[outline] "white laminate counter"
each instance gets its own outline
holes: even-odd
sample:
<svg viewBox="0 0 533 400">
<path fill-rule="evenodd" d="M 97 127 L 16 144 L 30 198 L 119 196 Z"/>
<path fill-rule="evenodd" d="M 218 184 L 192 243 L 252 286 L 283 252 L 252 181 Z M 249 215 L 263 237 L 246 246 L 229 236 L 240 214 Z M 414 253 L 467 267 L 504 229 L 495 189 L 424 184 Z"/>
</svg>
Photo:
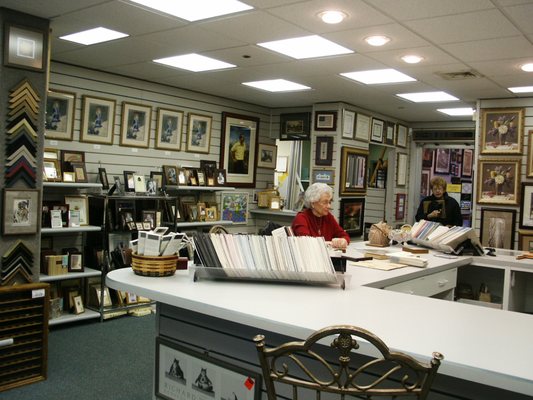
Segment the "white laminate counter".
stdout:
<svg viewBox="0 0 533 400">
<path fill-rule="evenodd" d="M 106 284 L 112 288 L 136 293 L 163 303 L 242 324 L 302 339 L 317 329 L 336 324 L 349 324 L 364 327 L 381 337 L 391 348 L 406 352 L 420 359 L 428 359 L 434 350 L 446 356 L 439 370 L 440 373 L 533 396 L 533 369 L 530 364 L 533 357 L 533 315 L 497 310 L 465 304 L 383 290 L 378 288 L 426 274 L 469 264 L 473 258 L 463 257 L 451 260 L 421 254 L 430 261 L 427 269 L 408 267 L 390 271 L 377 271 L 365 268 L 349 266 L 347 270 L 347 288 L 277 284 L 246 282 L 201 280 L 193 283 L 191 271 L 179 271 L 172 277 L 152 278 L 135 275 L 131 269 L 114 270 L 107 275 Z M 356 256 L 360 245 L 351 245 L 348 253 Z M 492 257 L 488 262 L 499 262 Z"/>
</svg>

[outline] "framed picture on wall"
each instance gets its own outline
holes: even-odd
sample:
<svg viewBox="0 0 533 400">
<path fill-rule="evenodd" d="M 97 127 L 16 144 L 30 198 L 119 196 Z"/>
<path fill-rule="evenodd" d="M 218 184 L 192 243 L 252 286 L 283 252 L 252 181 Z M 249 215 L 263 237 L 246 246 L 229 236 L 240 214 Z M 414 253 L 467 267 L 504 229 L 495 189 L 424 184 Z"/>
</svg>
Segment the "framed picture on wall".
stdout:
<svg viewBox="0 0 533 400">
<path fill-rule="evenodd" d="M 383 143 L 383 141 L 384 121 L 379 119 L 373 118 L 372 119 L 371 141 L 381 143 Z"/>
<path fill-rule="evenodd" d="M 76 96 L 75 93 L 65 92 L 57 90 L 49 90 L 47 95 L 46 104 L 45 129 L 45 137 L 48 139 L 71 140 L 73 139 L 75 100 Z"/>
<path fill-rule="evenodd" d="M 114 120 L 116 103 L 114 100 L 88 96 L 82 96 L 82 113 L 80 135 L 80 142 L 104 144 L 113 144 Z"/>
<path fill-rule="evenodd" d="M 518 250 L 533 252 L 533 231 L 519 231 L 519 235 Z"/>
<path fill-rule="evenodd" d="M 451 154 L 450 149 L 437 148 L 435 152 L 435 159 L 434 172 L 437 174 L 450 174 L 450 164 Z"/>
<path fill-rule="evenodd" d="M 149 144 L 151 115 L 151 107 L 139 104 L 124 102 L 122 104 L 122 120 L 120 145 L 123 146 L 144 148 L 148 148 Z"/>
<path fill-rule="evenodd" d="M 528 141 L 527 162 L 527 172 L 526 170 L 527 177 L 533 177 L 533 130 L 528 131 Z"/>
<path fill-rule="evenodd" d="M 524 118 L 524 108 L 505 108 L 503 109 L 481 109 L 481 131 L 480 154 L 509 154 L 522 155 L 522 142 Z"/>
<path fill-rule="evenodd" d="M 34 234 L 38 232 L 38 226 L 41 216 L 40 191 L 36 189 L 18 189 L 4 189 L 3 204 L 3 219 L 2 234 L 7 235 Z"/>
<path fill-rule="evenodd" d="M 361 113 L 357 113 L 356 119 L 355 134 L 355 139 L 366 142 L 368 142 L 370 137 L 371 123 L 371 117 L 367 115 Z"/>
<path fill-rule="evenodd" d="M 315 128 L 314 126 L 315 131 L 335 131 L 337 128 L 337 111 L 315 111 Z"/>
<path fill-rule="evenodd" d="M 520 159 L 482 159 L 478 161 L 477 198 L 477 203 L 490 204 L 518 205 L 518 193 L 520 185 L 520 176 L 519 171 L 520 163 Z"/>
<path fill-rule="evenodd" d="M 472 177 L 473 161 L 473 150 L 471 149 L 464 149 L 463 152 L 463 159 L 461 175 L 463 177 L 468 178 Z"/>
<path fill-rule="evenodd" d="M 310 140 L 311 122 L 311 113 L 307 112 L 302 113 L 296 113 L 280 114 L 280 140 Z"/>
<path fill-rule="evenodd" d="M 181 147 L 183 120 L 183 112 L 175 110 L 171 110 L 162 108 L 158 108 L 155 148 L 167 150 L 179 151 Z"/>
<path fill-rule="evenodd" d="M 480 240 L 483 246 L 507 249 L 514 249 L 515 224 L 516 216 L 516 210 L 508 209 L 503 209 L 481 208 L 480 229 Z"/>
<path fill-rule="evenodd" d="M 48 38 L 46 32 L 37 29 L 6 23 L 4 33 L 4 65 L 12 67 L 16 67 L 38 71 L 44 71 L 45 67 L 45 58 L 48 52 L 47 48 Z"/>
<path fill-rule="evenodd" d="M 384 131 L 384 142 L 385 144 L 394 145 L 395 143 L 395 124 L 390 122 L 385 122 Z"/>
<path fill-rule="evenodd" d="M 333 161 L 333 152 L 334 138 L 331 136 L 317 136 L 315 144 L 315 165 L 324 166 L 331 166 Z"/>
<path fill-rule="evenodd" d="M 520 229 L 533 229 L 533 182 L 529 182 L 525 183 L 522 183 L 521 188 L 520 217 L 519 224 Z"/>
<path fill-rule="evenodd" d="M 354 138 L 355 116 L 355 112 L 349 110 L 343 109 L 343 118 L 342 137 L 348 139 L 352 139 Z"/>
<path fill-rule="evenodd" d="M 210 116 L 189 113 L 187 140 L 187 152 L 202 153 L 208 154 L 210 149 L 212 117 Z"/>
<path fill-rule="evenodd" d="M 340 205 L 340 212 L 339 223 L 350 236 L 361 236 L 363 233 L 363 229 L 365 198 L 342 198 Z"/>
<path fill-rule="evenodd" d="M 408 165 L 407 164 L 408 158 L 407 154 L 402 153 L 398 153 L 397 155 L 397 159 L 396 184 L 398 186 L 405 186 L 407 182 L 407 169 Z"/>
<path fill-rule="evenodd" d="M 422 168 L 427 169 L 431 169 L 433 166 L 434 150 L 429 148 L 425 148 L 423 149 L 422 162 Z"/>
<path fill-rule="evenodd" d="M 221 220 L 227 221 L 231 221 L 235 224 L 246 224 L 248 216 L 248 210 L 249 194 L 246 192 L 222 192 L 221 195 Z"/>
<path fill-rule="evenodd" d="M 421 178 L 421 182 L 420 195 L 425 197 L 429 195 L 430 193 L 430 171 L 424 170 L 422 170 Z"/>
<path fill-rule="evenodd" d="M 407 147 L 407 138 L 408 130 L 407 126 L 405 126 L 401 124 L 397 124 L 396 127 L 396 145 L 403 148 Z"/>
<path fill-rule="evenodd" d="M 312 177 L 311 183 L 324 183 L 330 185 L 334 185 L 335 181 L 335 169 L 313 169 L 311 175 L 311 179 Z"/>
<path fill-rule="evenodd" d="M 258 146 L 258 156 L 257 167 L 275 169 L 276 165 L 277 155 L 277 145 L 272 145 L 260 143 Z"/>
<path fill-rule="evenodd" d="M 344 146 L 342 148 L 340 186 L 339 188 L 340 196 L 346 196 L 356 194 L 363 194 L 366 192 L 367 170 L 368 151 Z"/>
<path fill-rule="evenodd" d="M 397 193 L 396 196 L 395 218 L 397 220 L 404 220 L 405 218 L 406 202 L 406 194 L 404 193 Z"/>
</svg>

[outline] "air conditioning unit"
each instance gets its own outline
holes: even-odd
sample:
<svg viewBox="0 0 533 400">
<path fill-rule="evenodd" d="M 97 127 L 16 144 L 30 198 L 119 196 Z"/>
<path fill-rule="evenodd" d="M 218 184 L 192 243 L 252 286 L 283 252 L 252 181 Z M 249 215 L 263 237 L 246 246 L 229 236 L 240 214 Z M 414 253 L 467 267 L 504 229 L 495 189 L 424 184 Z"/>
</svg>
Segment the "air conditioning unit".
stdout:
<svg viewBox="0 0 533 400">
<path fill-rule="evenodd" d="M 457 142 L 458 141 L 464 142 L 465 141 L 475 141 L 475 130 L 413 130 L 412 137 L 414 141 L 425 141 L 423 142 L 431 141 L 448 142 L 453 141 Z"/>
</svg>

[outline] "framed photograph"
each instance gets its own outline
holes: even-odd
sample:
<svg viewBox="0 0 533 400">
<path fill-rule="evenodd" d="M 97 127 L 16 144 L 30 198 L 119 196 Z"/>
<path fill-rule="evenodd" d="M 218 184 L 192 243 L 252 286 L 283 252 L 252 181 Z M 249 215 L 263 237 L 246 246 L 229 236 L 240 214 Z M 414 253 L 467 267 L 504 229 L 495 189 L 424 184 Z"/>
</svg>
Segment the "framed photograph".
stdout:
<svg viewBox="0 0 533 400">
<path fill-rule="evenodd" d="M 522 143 L 524 119 L 524 109 L 503 108 L 505 109 L 481 109 L 481 133 L 480 154 L 503 154 L 522 155 Z"/>
<path fill-rule="evenodd" d="M 72 162 L 71 165 L 76 177 L 76 182 L 86 183 L 88 182 L 88 178 L 85 163 L 83 162 Z"/>
<path fill-rule="evenodd" d="M 335 182 L 335 170 L 333 169 L 313 169 L 312 172 L 312 183 L 314 183 L 318 182 L 327 184 L 333 186 Z"/>
<path fill-rule="evenodd" d="M 145 223 L 149 223 L 149 228 L 147 229 L 154 229 L 156 226 L 156 210 L 143 210 L 142 213 L 142 217 L 143 227 Z"/>
<path fill-rule="evenodd" d="M 81 151 L 61 150 L 60 153 L 60 157 L 61 171 L 65 172 L 66 171 L 70 172 L 74 172 L 72 165 L 73 162 L 80 163 L 85 163 L 85 152 Z"/>
<path fill-rule="evenodd" d="M 76 182 L 76 174 L 73 172 L 63 172 L 63 182 Z"/>
<path fill-rule="evenodd" d="M 366 142 L 368 142 L 370 138 L 371 124 L 371 117 L 367 115 L 361 113 L 357 113 L 356 119 L 355 134 L 355 139 Z"/>
<path fill-rule="evenodd" d="M 342 149 L 341 164 L 340 189 L 340 196 L 346 196 L 356 194 L 364 194 L 366 191 L 367 171 L 368 151 L 344 146 Z"/>
<path fill-rule="evenodd" d="M 401 153 L 397 153 L 397 162 L 396 185 L 399 186 L 405 186 L 407 182 L 407 169 L 408 165 L 407 162 L 408 158 L 407 154 Z"/>
<path fill-rule="evenodd" d="M 277 145 L 272 145 L 260 143 L 258 145 L 258 156 L 257 167 L 264 168 L 275 169 L 276 165 L 277 155 Z"/>
<path fill-rule="evenodd" d="M 450 174 L 450 160 L 451 154 L 450 149 L 438 148 L 435 153 L 436 153 L 435 158 L 434 172 L 437 174 Z"/>
<path fill-rule="evenodd" d="M 311 113 L 307 112 L 302 113 L 298 113 L 280 114 L 280 140 L 310 140 Z"/>
<path fill-rule="evenodd" d="M 158 398 L 169 400 L 180 400 L 186 398 L 218 399 L 261 400 L 261 375 L 254 371 L 249 371 L 237 366 L 226 363 L 202 353 L 195 351 L 171 341 L 158 337 L 156 343 L 155 394 Z"/>
<path fill-rule="evenodd" d="M 150 174 L 150 178 L 154 180 L 156 185 L 156 190 L 162 188 L 163 188 L 164 177 L 163 172 L 157 171 L 151 171 Z"/>
<path fill-rule="evenodd" d="M 68 260 L 68 272 L 82 272 L 84 271 L 84 267 L 82 257 L 82 253 L 80 252 L 75 253 L 70 251 L 69 255 Z"/>
<path fill-rule="evenodd" d="M 177 171 L 177 177 L 178 185 L 184 185 L 182 186 L 188 185 L 190 184 L 189 173 L 187 169 L 183 168 L 178 168 Z"/>
<path fill-rule="evenodd" d="M 461 176 L 467 178 L 471 178 L 472 176 L 473 162 L 473 157 L 474 157 L 472 149 L 464 149 L 463 151 Z"/>
<path fill-rule="evenodd" d="M 122 120 L 120 145 L 131 147 L 148 148 L 149 144 L 151 115 L 151 107 L 139 104 L 124 102 L 122 104 Z"/>
<path fill-rule="evenodd" d="M 518 250 L 533 252 L 533 231 L 519 231 L 519 237 Z"/>
<path fill-rule="evenodd" d="M 222 117 L 221 155 L 220 166 L 227 171 L 226 184 L 239 187 L 255 187 L 256 160 L 256 154 L 257 140 L 259 129 L 259 118 L 223 112 Z"/>
<path fill-rule="evenodd" d="M 60 150 L 59 150 L 55 148 L 45 148 L 43 151 L 43 159 L 46 160 L 60 160 Z"/>
<path fill-rule="evenodd" d="M 65 92 L 57 90 L 49 90 L 47 94 L 46 103 L 45 130 L 45 137 L 48 139 L 71 140 L 73 139 L 75 100 L 76 96 L 75 93 Z"/>
<path fill-rule="evenodd" d="M 114 121 L 116 102 L 110 99 L 86 96 L 82 96 L 82 118 L 80 134 L 80 142 L 104 144 L 113 144 Z"/>
<path fill-rule="evenodd" d="M 384 121 L 379 119 L 373 118 L 372 119 L 371 141 L 381 143 L 383 143 L 383 141 Z"/>
<path fill-rule="evenodd" d="M 16 67 L 38 71 L 44 71 L 47 54 L 47 46 L 48 40 L 46 32 L 35 29 L 6 23 L 4 33 L 4 65 L 11 67 Z"/>
<path fill-rule="evenodd" d="M 355 112 L 349 110 L 343 109 L 343 118 L 342 133 L 342 137 L 348 139 L 352 139 L 354 138 L 355 116 Z"/>
<path fill-rule="evenodd" d="M 218 219 L 217 212 L 217 207 L 215 206 L 211 207 L 206 208 L 206 221 L 215 221 Z"/>
<path fill-rule="evenodd" d="M 177 185 L 178 183 L 177 168 L 176 166 L 168 165 L 163 165 L 163 170 L 165 185 Z"/>
<path fill-rule="evenodd" d="M 62 179 L 61 170 L 59 160 L 45 159 L 43 161 L 43 180 L 51 182 L 60 182 Z"/>
<path fill-rule="evenodd" d="M 421 178 L 421 182 L 420 195 L 424 197 L 430 195 L 430 171 L 424 170 L 422 170 Z"/>
<path fill-rule="evenodd" d="M 246 192 L 221 192 L 221 220 L 227 221 L 231 221 L 235 224 L 246 224 L 248 216 L 248 206 L 249 194 Z"/>
<path fill-rule="evenodd" d="M 385 144 L 394 145 L 395 143 L 395 124 L 390 122 L 385 122 L 384 137 L 384 142 Z"/>
<path fill-rule="evenodd" d="M 135 192 L 135 178 L 134 180 L 135 171 L 123 171 L 124 183 L 124 188 L 125 192 Z"/>
<path fill-rule="evenodd" d="M 401 124 L 396 124 L 396 145 L 400 147 L 406 148 L 407 146 L 407 140 L 408 128 L 405 126 Z"/>
<path fill-rule="evenodd" d="M 81 295 L 76 295 L 78 296 L 74 296 L 73 300 L 74 304 L 74 313 L 77 314 L 81 314 L 85 312 L 83 302 Z"/>
<path fill-rule="evenodd" d="M 162 108 L 158 108 L 156 137 L 155 146 L 156 149 L 179 151 L 181 147 L 183 122 L 183 112 L 179 111 L 166 109 Z"/>
<path fill-rule="evenodd" d="M 533 130 L 528 131 L 528 142 L 527 163 L 527 169 L 526 176 L 529 177 L 533 177 Z"/>
<path fill-rule="evenodd" d="M 490 247 L 514 250 L 515 225 L 516 217 L 516 210 L 508 209 L 499 209 L 481 208 L 480 231 L 480 240 L 482 245 L 486 247 Z"/>
<path fill-rule="evenodd" d="M 40 190 L 35 189 L 4 189 L 3 206 L 3 235 L 36 234 L 41 216 Z"/>
<path fill-rule="evenodd" d="M 431 169 L 433 166 L 434 150 L 429 148 L 425 148 L 423 149 L 422 160 L 422 168 L 425 169 Z"/>
<path fill-rule="evenodd" d="M 145 192 L 149 195 L 156 195 L 158 191 L 157 181 L 155 179 L 151 178 L 150 177 L 147 181 L 146 179 L 146 185 Z"/>
<path fill-rule="evenodd" d="M 225 186 L 227 181 L 226 174 L 226 170 L 224 169 L 217 169 L 215 179 L 215 185 L 218 186 Z"/>
<path fill-rule="evenodd" d="M 332 136 L 317 136 L 315 144 L 315 165 L 324 166 L 331 166 L 333 161 L 333 152 L 334 140 Z"/>
<path fill-rule="evenodd" d="M 522 183 L 521 188 L 520 217 L 519 224 L 520 229 L 533 229 L 533 182 L 529 182 L 525 183 Z"/>
<path fill-rule="evenodd" d="M 137 193 L 146 193 L 147 189 L 147 183 L 146 185 L 145 175 L 135 174 L 133 175 L 134 183 L 134 192 Z"/>
<path fill-rule="evenodd" d="M 80 225 L 84 226 L 89 224 L 88 204 L 88 200 L 87 196 L 83 195 L 75 195 L 71 196 L 65 196 L 65 202 L 69 207 L 69 211 L 75 210 L 80 212 Z"/>
<path fill-rule="evenodd" d="M 198 217 L 199 221 L 206 221 L 207 216 L 206 213 L 206 206 L 205 202 L 199 202 L 197 203 L 197 207 Z"/>
<path fill-rule="evenodd" d="M 210 116 L 189 113 L 187 140 L 187 152 L 202 153 L 208 154 L 210 150 L 211 129 L 212 123 L 212 117 Z"/>
<path fill-rule="evenodd" d="M 406 194 L 404 193 L 397 193 L 396 196 L 395 218 L 397 220 L 404 220 L 405 218 L 406 202 Z"/>
<path fill-rule="evenodd" d="M 314 131 L 335 131 L 337 128 L 337 111 L 315 111 L 315 122 Z"/>
<path fill-rule="evenodd" d="M 518 193 L 520 186 L 520 159 L 480 159 L 478 163 L 478 179 L 477 202 L 481 204 L 491 204 L 518 205 Z"/>
<path fill-rule="evenodd" d="M 340 214 L 339 223 L 350 236 L 361 236 L 363 233 L 364 223 L 363 225 L 364 217 L 365 198 L 342 198 L 340 205 Z"/>
</svg>

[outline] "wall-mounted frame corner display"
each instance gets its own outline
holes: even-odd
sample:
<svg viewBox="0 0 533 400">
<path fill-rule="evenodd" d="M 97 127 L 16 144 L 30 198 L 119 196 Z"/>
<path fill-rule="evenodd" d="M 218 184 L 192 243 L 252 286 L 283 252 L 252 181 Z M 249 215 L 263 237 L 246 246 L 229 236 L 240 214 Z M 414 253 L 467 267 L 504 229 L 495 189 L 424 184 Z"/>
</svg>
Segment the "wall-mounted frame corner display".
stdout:
<svg viewBox="0 0 533 400">
<path fill-rule="evenodd" d="M 4 66 L 28 69 L 36 71 L 44 71 L 46 66 L 46 59 L 48 38 L 47 33 L 43 30 L 15 25 L 6 23 L 4 34 Z"/>
</svg>

